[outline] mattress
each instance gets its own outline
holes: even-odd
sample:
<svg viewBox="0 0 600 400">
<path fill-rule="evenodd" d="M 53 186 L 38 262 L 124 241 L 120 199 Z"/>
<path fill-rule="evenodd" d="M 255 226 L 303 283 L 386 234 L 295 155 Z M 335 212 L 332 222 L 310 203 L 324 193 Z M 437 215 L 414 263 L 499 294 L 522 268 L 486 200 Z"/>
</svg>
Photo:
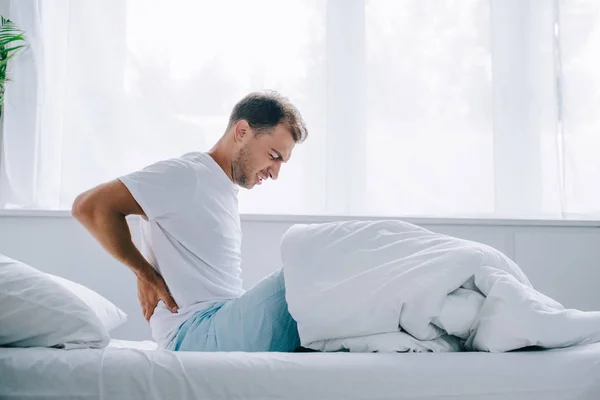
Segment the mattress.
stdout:
<svg viewBox="0 0 600 400">
<path fill-rule="evenodd" d="M 530 399 L 600 399 L 600 343 L 564 349 L 502 353 L 239 353 L 177 353 L 157 349 L 153 342 L 131 342 L 114 340 L 105 349 L 65 350 L 42 348 L 0 349 L 0 398 L 5 399 L 224 399 L 453 399 Z"/>
</svg>

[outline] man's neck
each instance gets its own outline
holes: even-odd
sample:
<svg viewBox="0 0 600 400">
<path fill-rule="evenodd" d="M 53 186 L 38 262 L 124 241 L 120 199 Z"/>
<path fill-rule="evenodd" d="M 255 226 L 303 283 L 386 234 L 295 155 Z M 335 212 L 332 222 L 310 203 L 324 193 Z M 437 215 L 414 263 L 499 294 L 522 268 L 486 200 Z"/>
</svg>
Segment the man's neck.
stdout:
<svg viewBox="0 0 600 400">
<path fill-rule="evenodd" d="M 232 162 L 231 158 L 225 148 L 225 144 L 220 140 L 208 153 L 221 168 L 229 178 L 233 182 L 232 173 Z"/>
</svg>

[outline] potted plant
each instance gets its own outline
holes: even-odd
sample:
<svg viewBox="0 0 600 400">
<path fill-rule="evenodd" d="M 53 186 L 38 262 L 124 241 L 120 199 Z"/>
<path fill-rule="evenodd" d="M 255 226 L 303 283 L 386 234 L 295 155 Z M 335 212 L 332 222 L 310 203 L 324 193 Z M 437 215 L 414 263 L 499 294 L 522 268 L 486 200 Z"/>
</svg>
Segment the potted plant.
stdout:
<svg viewBox="0 0 600 400">
<path fill-rule="evenodd" d="M 7 76 L 7 70 L 8 62 L 21 48 L 25 47 L 25 41 L 24 32 L 19 29 L 12 21 L 0 15 L 1 26 L 0 24 L 0 118 L 3 114 L 5 83 L 9 80 Z"/>
</svg>

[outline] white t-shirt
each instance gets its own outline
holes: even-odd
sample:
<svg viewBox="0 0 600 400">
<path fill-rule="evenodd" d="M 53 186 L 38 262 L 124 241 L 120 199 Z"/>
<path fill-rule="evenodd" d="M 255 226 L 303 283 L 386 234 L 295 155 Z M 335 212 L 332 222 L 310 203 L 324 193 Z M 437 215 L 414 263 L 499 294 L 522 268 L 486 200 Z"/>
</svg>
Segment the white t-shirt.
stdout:
<svg viewBox="0 0 600 400">
<path fill-rule="evenodd" d="M 179 308 L 178 313 L 173 313 L 160 301 L 150 320 L 153 339 L 163 347 L 180 325 L 197 311 L 209 306 L 217 301 L 235 298 L 243 294 L 241 275 L 241 245 L 242 235 L 238 207 L 238 188 L 208 153 L 189 153 L 177 158 L 161 161 L 120 178 L 144 211 L 149 220 L 141 219 L 142 235 L 142 253 L 148 261 L 162 276 Z"/>
</svg>

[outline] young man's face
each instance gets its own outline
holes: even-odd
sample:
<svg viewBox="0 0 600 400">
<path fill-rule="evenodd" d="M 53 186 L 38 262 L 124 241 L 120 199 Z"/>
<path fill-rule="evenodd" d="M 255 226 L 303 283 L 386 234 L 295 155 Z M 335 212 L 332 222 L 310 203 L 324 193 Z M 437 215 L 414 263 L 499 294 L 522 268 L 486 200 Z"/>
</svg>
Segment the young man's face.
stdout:
<svg viewBox="0 0 600 400">
<path fill-rule="evenodd" d="M 295 145 L 291 132 L 281 124 L 274 128 L 271 133 L 263 133 L 256 136 L 249 126 L 243 127 L 244 131 L 241 136 L 238 136 L 240 143 L 240 149 L 237 155 L 232 162 L 233 181 L 240 186 L 249 189 L 269 178 L 277 179 L 282 163 L 287 162 L 291 156 L 292 151 Z"/>
</svg>

